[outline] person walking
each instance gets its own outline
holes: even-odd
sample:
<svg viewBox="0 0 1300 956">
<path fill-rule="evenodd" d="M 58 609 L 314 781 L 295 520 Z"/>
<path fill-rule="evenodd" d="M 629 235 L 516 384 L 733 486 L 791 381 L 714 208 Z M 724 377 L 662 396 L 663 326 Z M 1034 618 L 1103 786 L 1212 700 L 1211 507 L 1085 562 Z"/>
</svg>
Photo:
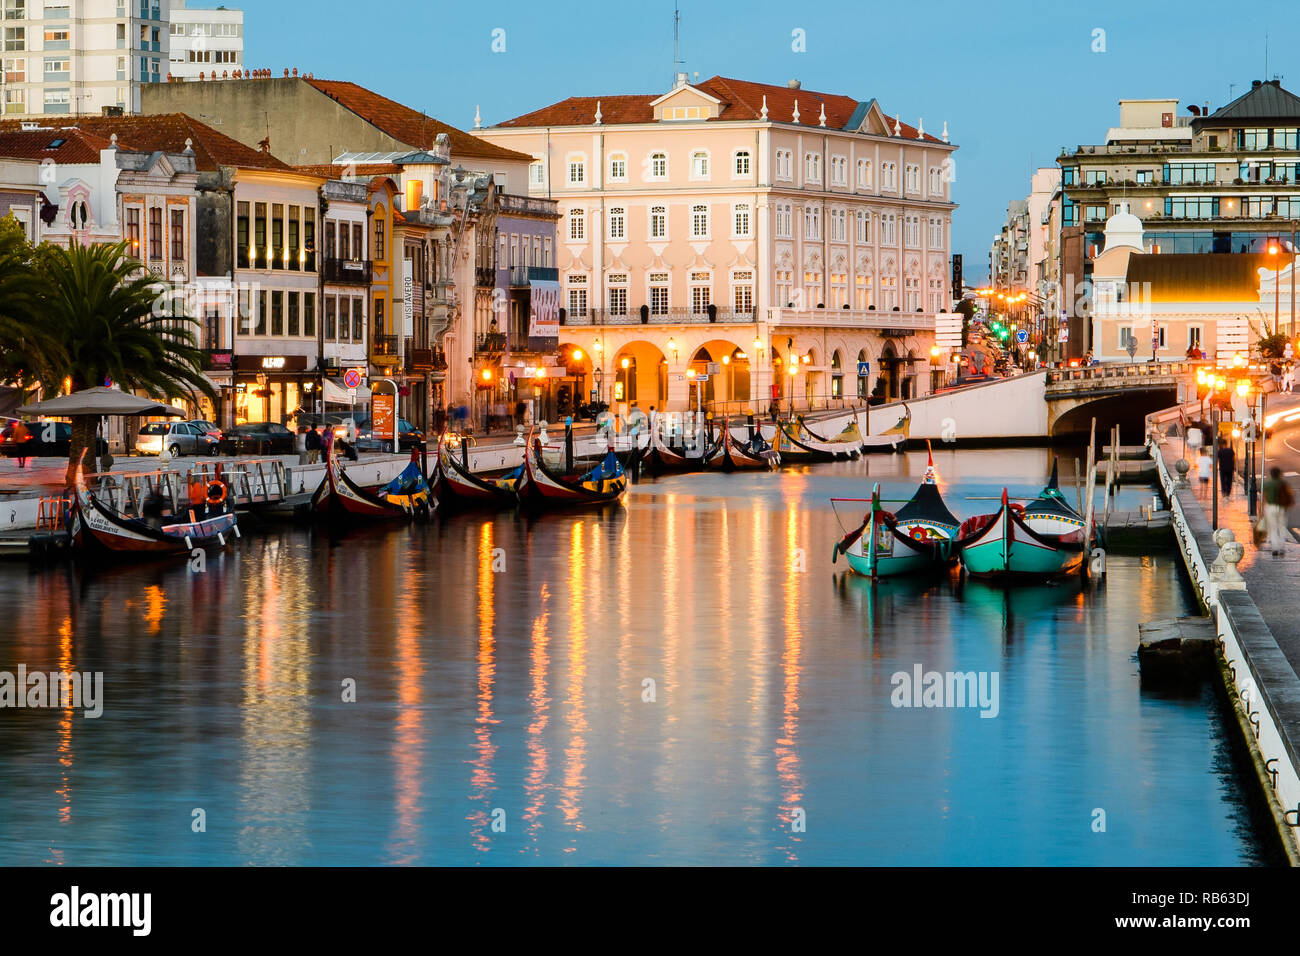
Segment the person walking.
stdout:
<svg viewBox="0 0 1300 956">
<path fill-rule="evenodd" d="M 1198 459 L 1198 475 L 1201 485 L 1208 486 L 1212 478 L 1214 464 L 1211 456 L 1207 450 L 1203 449 Z"/>
<path fill-rule="evenodd" d="M 1281 468 L 1274 466 L 1269 470 L 1269 477 L 1263 484 L 1262 490 L 1265 503 L 1264 515 L 1262 517 L 1267 536 L 1267 544 L 1273 556 L 1283 555 L 1285 551 L 1287 509 L 1294 503 L 1294 498 L 1289 486 L 1282 477 Z"/>
<path fill-rule="evenodd" d="M 1221 492 L 1224 498 L 1230 498 L 1235 470 L 1235 451 L 1230 443 L 1220 445 L 1218 452 L 1218 464 Z"/>
<path fill-rule="evenodd" d="M 307 426 L 300 425 L 295 436 L 295 450 L 298 456 L 298 464 L 302 466 L 306 465 L 308 457 L 307 450 Z"/>
<path fill-rule="evenodd" d="M 28 443 L 31 438 L 31 434 L 23 421 L 19 420 L 14 423 L 9 440 L 17 444 Z M 19 468 L 25 468 L 28 461 L 27 448 L 22 447 L 17 458 Z"/>
</svg>

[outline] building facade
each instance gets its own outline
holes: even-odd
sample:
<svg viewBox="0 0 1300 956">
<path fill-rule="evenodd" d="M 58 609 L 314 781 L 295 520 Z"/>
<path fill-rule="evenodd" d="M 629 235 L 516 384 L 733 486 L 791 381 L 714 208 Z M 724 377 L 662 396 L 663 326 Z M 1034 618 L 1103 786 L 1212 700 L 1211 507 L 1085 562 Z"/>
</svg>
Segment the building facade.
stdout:
<svg viewBox="0 0 1300 956">
<path fill-rule="evenodd" d="M 3 66 L 0 106 L 2 115 L 33 117 L 99 113 L 106 109 L 139 112 L 142 87 L 163 82 L 168 71 L 170 0 L 0 0 L 0 23 Z"/>
<path fill-rule="evenodd" d="M 231 74 L 244 68 L 244 14 L 242 10 L 221 7 L 214 9 L 195 9 L 187 7 L 187 0 L 170 0 L 169 49 L 167 72 L 171 79 L 193 80 Z"/>
<path fill-rule="evenodd" d="M 803 90 L 795 80 L 783 88 L 718 77 L 690 85 L 684 75 L 663 95 L 575 97 L 474 133 L 534 159 L 529 170 L 529 193 L 558 201 L 560 222 L 555 261 L 561 292 L 560 352 L 586 390 L 607 399 L 619 381 L 630 403 L 680 410 L 706 403 L 766 408 L 769 402 L 826 403 L 869 394 L 906 395 L 925 389 L 936 314 L 952 307 L 949 267 L 953 144 L 886 116 L 876 102 Z"/>
</svg>

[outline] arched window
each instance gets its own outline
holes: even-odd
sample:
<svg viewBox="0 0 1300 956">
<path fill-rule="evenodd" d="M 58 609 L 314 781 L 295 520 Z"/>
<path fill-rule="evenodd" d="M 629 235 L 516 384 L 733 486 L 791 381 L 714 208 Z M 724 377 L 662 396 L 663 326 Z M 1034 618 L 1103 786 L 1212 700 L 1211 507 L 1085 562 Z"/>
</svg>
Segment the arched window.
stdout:
<svg viewBox="0 0 1300 956">
<path fill-rule="evenodd" d="M 868 371 L 869 367 L 867 354 L 865 350 L 860 350 L 857 359 L 858 364 L 857 387 L 857 392 L 858 398 L 863 399 L 868 398 L 870 393 L 869 384 L 869 374 L 863 374 Z"/>
</svg>

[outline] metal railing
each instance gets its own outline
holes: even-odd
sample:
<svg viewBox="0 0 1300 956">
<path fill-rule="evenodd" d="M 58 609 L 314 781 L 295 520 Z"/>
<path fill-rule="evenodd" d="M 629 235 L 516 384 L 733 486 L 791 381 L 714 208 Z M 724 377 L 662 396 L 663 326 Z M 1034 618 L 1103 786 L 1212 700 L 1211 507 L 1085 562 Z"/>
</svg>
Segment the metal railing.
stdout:
<svg viewBox="0 0 1300 956">
<path fill-rule="evenodd" d="M 1177 362 L 1112 363 L 1051 370 L 1047 371 L 1047 385 L 1066 382 L 1110 380 L 1115 379 L 1165 377 L 1180 375 L 1193 375 L 1198 366 L 1214 366 L 1213 362 L 1181 361 Z"/>
<path fill-rule="evenodd" d="M 715 323 L 732 323 L 755 324 L 757 320 L 757 311 L 739 312 L 716 308 L 712 313 L 684 307 L 672 307 L 665 311 L 653 312 L 647 306 L 640 309 L 617 312 L 607 309 L 591 309 L 580 315 L 565 312 L 561 317 L 561 325 L 572 326 L 616 326 L 655 325 L 697 325 Z"/>
<path fill-rule="evenodd" d="M 399 351 L 398 342 L 398 337 L 394 335 L 371 335 L 371 354 L 381 356 L 397 356 Z"/>
<path fill-rule="evenodd" d="M 372 277 L 372 265 L 370 260 L 353 260 L 334 257 L 323 259 L 323 278 L 325 282 L 348 284 L 370 284 Z"/>
</svg>

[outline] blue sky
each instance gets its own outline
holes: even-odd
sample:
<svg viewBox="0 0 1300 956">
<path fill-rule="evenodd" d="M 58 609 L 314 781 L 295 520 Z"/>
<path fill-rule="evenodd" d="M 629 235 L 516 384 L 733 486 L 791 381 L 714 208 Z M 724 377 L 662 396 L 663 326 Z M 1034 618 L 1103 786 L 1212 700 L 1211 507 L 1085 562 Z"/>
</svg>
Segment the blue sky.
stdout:
<svg viewBox="0 0 1300 956">
<path fill-rule="evenodd" d="M 1179 97 L 1182 114 L 1190 102 L 1220 107 L 1264 74 L 1264 32 L 1269 32 L 1269 75 L 1280 74 L 1284 86 L 1300 91 L 1300 60 L 1284 51 L 1300 50 L 1300 21 L 1293 3 L 1266 0 L 1231 6 L 1195 0 L 1180 3 L 1096 2 L 1089 11 L 1034 2 L 812 3 L 681 1 L 681 56 L 686 70 L 780 84 L 797 76 L 805 88 L 879 100 L 886 112 L 937 134 L 945 120 L 958 145 L 954 250 L 964 254 L 968 282 L 986 276 L 988 243 L 1003 219 L 1007 200 L 1026 196 L 1032 167 L 1053 164 L 1062 145 L 1098 142 L 1117 120 L 1119 97 Z M 672 0 L 646 0 L 635 4 L 501 1 L 470 6 L 420 0 L 234 0 L 246 13 L 246 57 L 250 68 L 296 68 L 326 78 L 351 80 L 464 129 L 472 126 L 476 103 L 488 125 L 572 95 L 656 92 L 668 89 L 672 74 Z M 792 52 L 792 30 L 806 34 L 806 53 Z M 491 51 L 495 28 L 505 30 L 505 53 Z M 1104 30 L 1105 52 L 1092 52 L 1095 29 Z"/>
</svg>

